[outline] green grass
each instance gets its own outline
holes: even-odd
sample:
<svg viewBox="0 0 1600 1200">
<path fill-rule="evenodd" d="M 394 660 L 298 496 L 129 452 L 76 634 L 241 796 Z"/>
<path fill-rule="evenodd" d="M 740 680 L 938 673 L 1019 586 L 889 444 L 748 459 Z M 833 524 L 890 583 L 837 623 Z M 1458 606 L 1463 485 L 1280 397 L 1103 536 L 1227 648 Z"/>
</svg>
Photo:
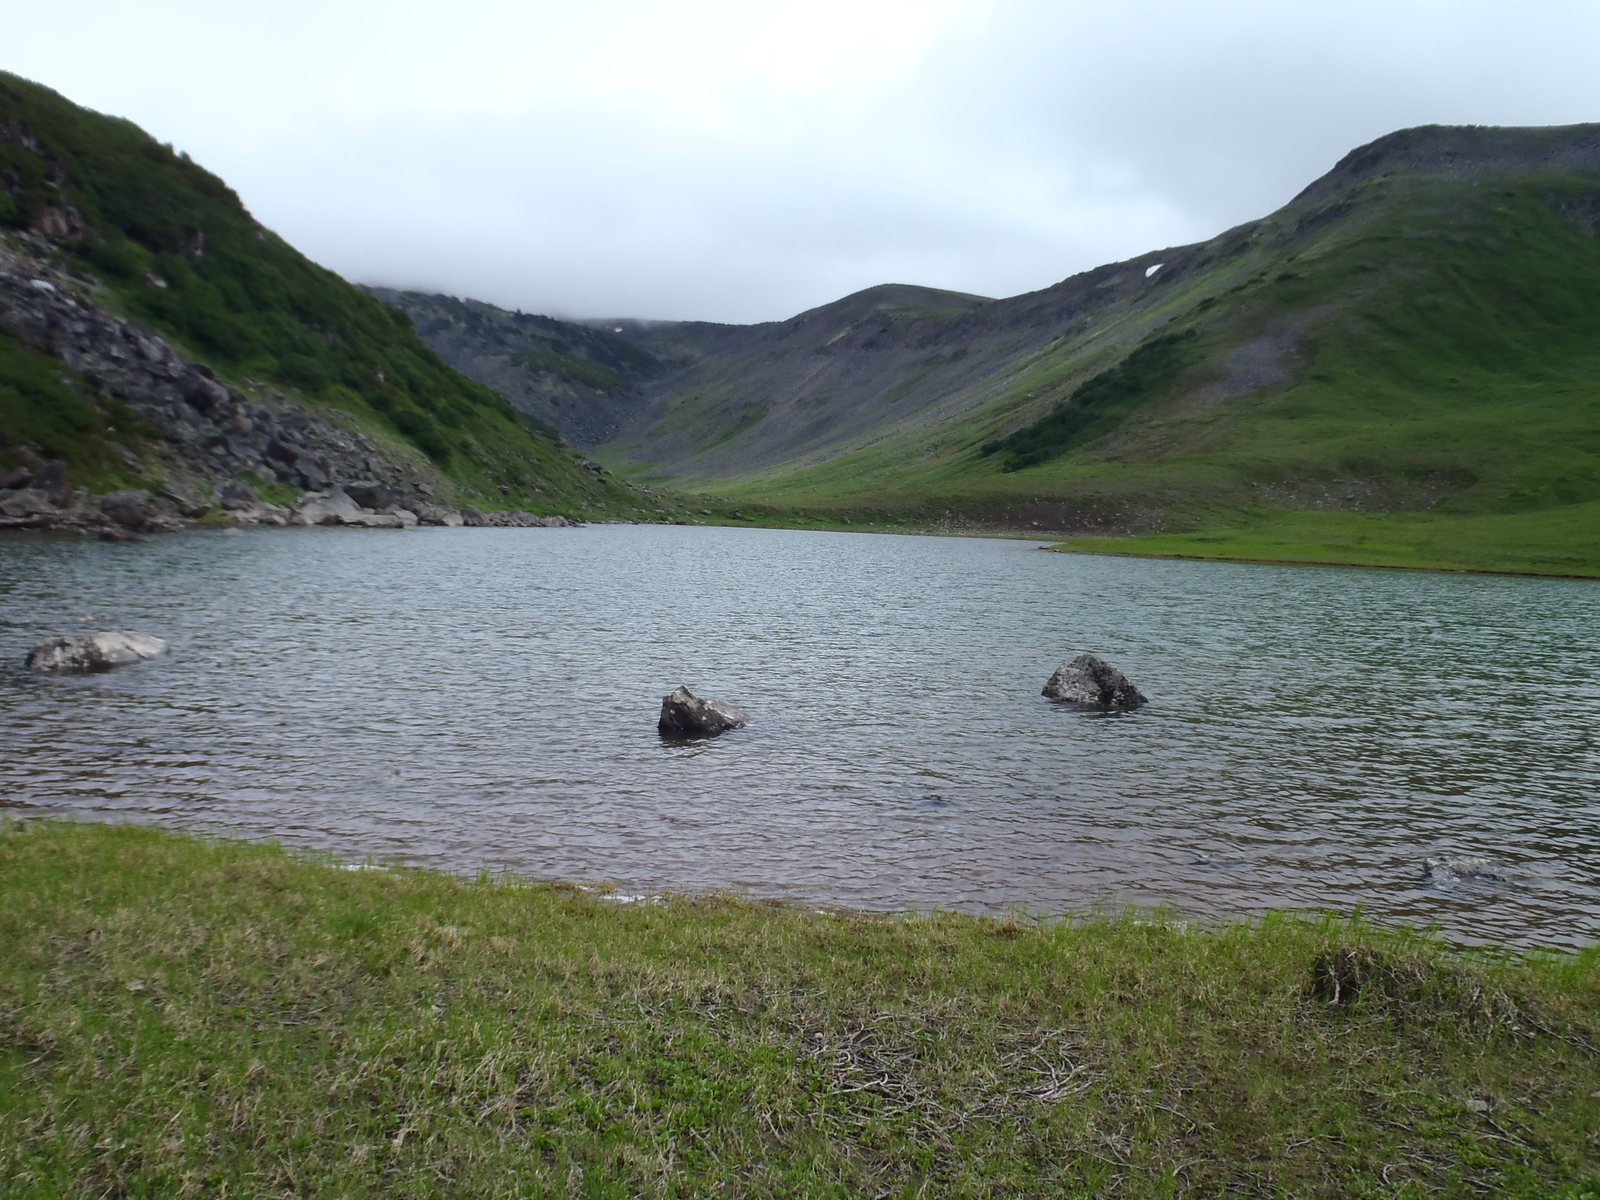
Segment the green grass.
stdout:
<svg viewBox="0 0 1600 1200">
<path fill-rule="evenodd" d="M 1276 513 L 1254 523 L 1199 532 L 1128 538 L 1073 537 L 1056 547 L 1067 551 L 1208 559 L 1360 565 L 1525 574 L 1600 577 L 1600 501 L 1527 513 L 1479 517 L 1442 518 L 1421 514 L 1364 515 L 1351 513 L 1296 511 Z"/>
<path fill-rule="evenodd" d="M 1587 507 L 1600 497 L 1600 235 L 1572 215 L 1600 207 L 1600 178 L 1576 176 L 1515 176 L 1474 186 L 1396 176 L 1361 185 L 1347 216 L 1305 232 L 1268 223 L 1248 256 L 1216 260 L 1148 303 L 1109 314 L 1017 368 L 1002 393 L 933 426 L 891 430 L 824 462 L 705 482 L 700 487 L 748 503 L 835 512 L 894 511 L 910 517 L 947 509 L 980 525 L 1043 503 L 1104 518 L 1126 530 L 1229 537 L 1255 557 L 1322 560 L 1321 534 L 1294 531 L 1340 524 L 1338 555 L 1360 537 L 1406 545 L 1419 564 L 1476 569 L 1600 570 Z M 1180 374 L 1165 373 L 1073 429 L 1062 401 L 1122 374 L 1112 350 L 1126 333 L 1164 320 L 1172 333 L 1195 332 Z M 1253 387 L 1230 383 L 1235 355 L 1266 342 L 1281 377 Z M 1344 519 L 1323 512 L 1308 495 L 1354 483 L 1370 496 Z M 1178 542 L 1140 539 L 1122 547 L 1168 548 Z M 1369 534 L 1391 519 L 1406 537 Z M 1476 543 L 1480 531 L 1500 540 L 1491 551 Z"/>
<path fill-rule="evenodd" d="M 115 399 L 104 409 L 92 405 L 83 397 L 88 391 L 77 374 L 56 361 L 30 351 L 8 337 L 0 336 L 0 454 L 6 446 L 33 445 L 47 458 L 67 461 L 72 483 L 103 492 L 136 485 L 141 482 L 113 447 L 114 441 L 132 449 L 142 446 L 146 436 L 160 432 L 145 429 L 126 406 Z"/>
<path fill-rule="evenodd" d="M 0 1196 L 1004 1196 L 1037 1195 L 1554 1196 L 1594 1179 L 1600 1066 L 1592 1038 L 1600 1001 L 1597 956 L 1465 956 L 1423 939 L 1348 921 L 1277 918 L 1201 931 L 1162 919 L 1093 919 L 1042 926 L 944 914 L 914 919 L 821 914 L 724 898 L 623 905 L 576 889 L 407 871 L 348 871 L 265 847 L 207 842 L 135 827 L 76 826 L 37 821 L 0 827 Z"/>
</svg>

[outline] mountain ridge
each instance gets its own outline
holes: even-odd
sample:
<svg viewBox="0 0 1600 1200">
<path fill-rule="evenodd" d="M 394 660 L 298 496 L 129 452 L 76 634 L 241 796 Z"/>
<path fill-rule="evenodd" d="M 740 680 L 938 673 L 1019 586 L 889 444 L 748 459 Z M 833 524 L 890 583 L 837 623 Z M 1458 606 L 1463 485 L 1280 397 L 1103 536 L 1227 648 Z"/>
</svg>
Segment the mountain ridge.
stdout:
<svg viewBox="0 0 1600 1200">
<path fill-rule="evenodd" d="M 1532 545 L 1544 512 L 1600 499 L 1600 241 L 1600 124 L 1545 128 L 1431 126 L 1399 131 L 1354 149 L 1274 212 L 1190 245 L 1163 248 L 1081 272 L 1040 290 L 941 312 L 914 305 L 878 313 L 873 288 L 781 321 L 749 326 L 617 320 L 605 324 L 664 366 L 638 381 L 633 423 L 592 453 L 629 477 L 716 492 L 742 502 L 945 527 L 1045 529 L 1074 534 L 1169 537 L 1298 521 L 1307 513 L 1452 519 L 1525 515 Z M 1043 425 L 1151 338 L 1190 331 L 1189 360 L 1084 437 L 1057 438 L 1040 460 L 1021 464 L 981 448 Z M 1558 539 L 1543 546 L 1545 570 L 1600 564 L 1600 544 L 1567 552 Z"/>
</svg>

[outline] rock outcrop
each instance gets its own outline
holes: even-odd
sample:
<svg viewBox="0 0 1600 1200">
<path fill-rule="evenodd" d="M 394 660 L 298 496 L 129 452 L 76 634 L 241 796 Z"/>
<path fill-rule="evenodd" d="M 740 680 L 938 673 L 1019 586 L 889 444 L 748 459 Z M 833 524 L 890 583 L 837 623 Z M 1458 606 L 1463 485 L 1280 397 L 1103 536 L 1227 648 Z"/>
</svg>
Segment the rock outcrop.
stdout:
<svg viewBox="0 0 1600 1200">
<path fill-rule="evenodd" d="M 1066 661 L 1050 676 L 1042 691 L 1043 696 L 1084 707 L 1108 711 L 1126 711 L 1136 709 L 1147 703 L 1147 699 L 1126 675 L 1095 655 L 1085 653 Z"/>
<path fill-rule="evenodd" d="M 52 637 L 37 643 L 26 657 L 27 668 L 40 672 L 57 673 L 103 672 L 121 666 L 157 657 L 167 649 L 167 643 L 160 638 L 132 631 L 104 631 L 89 635 Z"/>
<path fill-rule="evenodd" d="M 93 302 L 93 281 L 70 275 L 0 242 L 0 333 L 75 370 L 82 378 L 64 381 L 101 415 L 121 410 L 120 428 L 142 427 L 141 433 L 111 447 L 133 475 L 167 479 L 155 495 L 139 489 L 94 498 L 70 485 L 65 462 L 47 461 L 26 447 L 8 448 L 25 461 L 0 475 L 0 527 L 93 531 L 115 527 L 150 533 L 176 527 L 219 504 L 242 523 L 283 523 L 289 513 L 260 501 L 240 476 L 321 492 L 345 481 L 373 492 L 360 503 L 376 512 L 398 507 L 412 512 L 433 489 L 409 463 L 297 405 L 272 387 L 257 386 L 252 397 L 217 377 L 207 365 L 187 362 L 161 337 L 140 322 L 106 312 Z"/>
<path fill-rule="evenodd" d="M 695 696 L 686 686 L 681 686 L 663 699 L 658 728 L 663 735 L 680 737 L 717 735 L 727 730 L 745 726 L 748 720 L 738 709 L 711 699 Z"/>
</svg>

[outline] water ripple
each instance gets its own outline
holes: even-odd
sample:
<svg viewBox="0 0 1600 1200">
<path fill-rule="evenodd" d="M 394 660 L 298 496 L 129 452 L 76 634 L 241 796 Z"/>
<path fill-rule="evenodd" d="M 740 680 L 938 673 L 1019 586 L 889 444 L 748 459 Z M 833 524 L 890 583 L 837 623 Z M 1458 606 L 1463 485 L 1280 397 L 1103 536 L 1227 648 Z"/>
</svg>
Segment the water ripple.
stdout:
<svg viewBox="0 0 1600 1200">
<path fill-rule="evenodd" d="M 466 870 L 503 866 L 544 876 L 613 881 L 628 892 L 728 887 L 820 905 L 1058 910 L 1110 898 L 1226 915 L 1291 905 L 1351 909 L 1437 927 L 1458 940 L 1586 945 L 1600 928 L 1600 827 L 1597 818 L 1600 588 L 1585 582 L 1055 556 L 1013 542 L 670 527 L 608 527 L 583 530 L 259 530 L 228 539 L 202 531 L 134 546 L 38 540 L 0 542 L 0 805 L 104 819 L 135 819 Z M 108 676 L 35 679 L 19 667 L 28 643 L 49 633 L 138 627 L 173 641 L 170 657 Z M 1036 695 L 1055 663 L 1087 648 L 1126 668 L 1154 702 L 1130 718 L 1075 714 Z M 669 745 L 653 733 L 659 697 L 681 682 L 740 704 L 755 722 L 716 741 Z M 1438 853 L 1492 858 L 1505 880 L 1428 881 L 1422 860 Z"/>
</svg>

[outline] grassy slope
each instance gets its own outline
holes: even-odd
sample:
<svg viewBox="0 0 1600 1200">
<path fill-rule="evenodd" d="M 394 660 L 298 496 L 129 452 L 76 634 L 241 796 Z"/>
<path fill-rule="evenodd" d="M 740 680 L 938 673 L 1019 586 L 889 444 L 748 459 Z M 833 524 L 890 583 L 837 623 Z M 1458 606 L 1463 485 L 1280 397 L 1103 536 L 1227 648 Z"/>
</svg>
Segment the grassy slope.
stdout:
<svg viewBox="0 0 1600 1200">
<path fill-rule="evenodd" d="M 1247 256 L 1188 279 L 1158 312 L 1127 313 L 1123 321 L 1175 318 L 1170 329 L 1196 328 L 1206 361 L 1116 432 L 1040 466 L 1005 473 L 1002 456 L 981 457 L 979 445 L 1049 411 L 1065 393 L 1111 361 L 1098 346 L 1071 341 L 1024 367 L 1001 402 L 958 417 L 941 429 L 902 436 L 793 474 L 720 481 L 717 490 L 740 499 L 845 512 L 953 508 L 991 517 L 1053 500 L 1075 512 L 1147 510 L 1149 531 L 1194 531 L 1211 538 L 1231 529 L 1266 558 L 1313 525 L 1348 547 L 1387 539 L 1394 513 L 1427 508 L 1431 531 L 1416 556 L 1454 565 L 1516 569 L 1521 543 L 1545 544 L 1565 571 L 1600 572 L 1600 555 L 1577 506 L 1600 498 L 1600 244 L 1581 216 L 1595 210 L 1600 181 L 1581 177 L 1521 177 L 1476 186 L 1396 177 L 1363 185 L 1350 214 L 1309 236 L 1263 242 Z M 1261 339 L 1280 345 L 1284 381 L 1240 396 L 1218 396 L 1233 353 Z M 1521 519 L 1488 525 L 1512 539 L 1506 556 L 1468 555 L 1478 529 L 1454 520 L 1513 514 Z M 1307 513 L 1340 500 L 1318 494 L 1347 480 L 1361 481 L 1360 511 Z M 1115 339 L 1115 329 L 1099 332 L 1101 347 Z"/>
<path fill-rule="evenodd" d="M 140 484 L 139 474 L 112 449 L 112 442 L 140 444 L 142 427 L 125 405 L 115 404 L 101 412 L 69 384 L 78 378 L 62 364 L 31 351 L 10 338 L 0 334 L 0 462 L 10 466 L 6 445 L 34 445 L 46 458 L 67 460 L 73 482 L 99 493 Z"/>
<path fill-rule="evenodd" d="M 1600 577 L 1600 501 L 1508 515 L 1445 517 L 1408 513 L 1374 516 L 1308 511 L 1288 512 L 1205 531 L 1126 538 L 1074 537 L 1058 544 L 1065 551 L 1246 561 L 1336 564 L 1565 576 Z"/>
<path fill-rule="evenodd" d="M 122 1195 L 581 1196 L 1450 1195 L 1554 1196 L 1593 1176 L 1600 1062 L 1591 1041 L 1600 995 L 1595 953 L 1517 961 L 1461 957 L 1430 943 L 1342 922 L 1277 919 L 1205 932 L 1125 919 L 1039 929 L 947 915 L 918 920 L 829 916 L 722 899 L 622 906 L 574 890 L 465 881 L 426 872 L 344 872 L 265 848 L 203 842 L 144 829 L 35 823 L 0 826 L 0 1196 Z M 1360 997 L 1333 1004 L 1314 978 L 1367 979 Z"/>
<path fill-rule="evenodd" d="M 241 383 L 247 377 L 275 383 L 384 437 L 412 444 L 452 481 L 500 500 L 500 483 L 514 489 L 508 501 L 535 508 L 580 506 L 594 497 L 625 498 L 626 489 L 595 482 L 574 460 L 530 432 L 502 396 L 448 368 L 415 334 L 407 318 L 372 299 L 259 226 L 225 183 L 128 122 L 84 110 L 45 88 L 0 72 L 0 129 L 14 122 L 29 139 L 0 141 L 0 228 L 28 229 L 49 209 L 72 208 L 81 219 L 81 230 L 60 242 L 67 260 L 105 281 L 107 305 L 159 328 L 190 356 Z M 17 441 L 56 418 L 38 407 L 52 401 L 0 374 L 0 422 Z M 97 451 L 91 448 L 75 456 L 92 461 Z"/>
</svg>

